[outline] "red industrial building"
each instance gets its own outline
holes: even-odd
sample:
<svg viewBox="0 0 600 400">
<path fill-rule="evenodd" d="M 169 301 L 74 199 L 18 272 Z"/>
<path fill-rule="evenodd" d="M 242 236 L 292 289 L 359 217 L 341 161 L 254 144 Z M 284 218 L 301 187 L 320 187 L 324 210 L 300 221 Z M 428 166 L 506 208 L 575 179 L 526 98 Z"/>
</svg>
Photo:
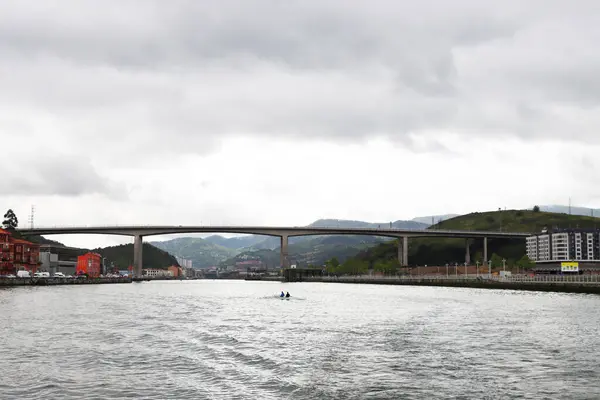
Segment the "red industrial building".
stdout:
<svg viewBox="0 0 600 400">
<path fill-rule="evenodd" d="M 101 271 L 102 255 L 95 253 L 89 252 L 85 254 L 78 257 L 76 270 L 76 274 L 79 275 L 86 274 L 90 277 L 100 277 Z"/>
<path fill-rule="evenodd" d="M 17 270 L 27 270 L 33 273 L 37 272 L 37 269 L 40 264 L 39 257 L 40 245 L 24 240 L 14 238 L 11 232 L 0 228 L 0 275 L 16 274 Z"/>
</svg>

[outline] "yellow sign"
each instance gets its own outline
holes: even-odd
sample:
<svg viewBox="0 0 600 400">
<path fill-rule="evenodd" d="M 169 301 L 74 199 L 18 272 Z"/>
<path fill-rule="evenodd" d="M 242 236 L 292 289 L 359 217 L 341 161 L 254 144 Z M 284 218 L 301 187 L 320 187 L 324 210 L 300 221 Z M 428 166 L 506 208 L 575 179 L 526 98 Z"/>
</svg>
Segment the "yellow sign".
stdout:
<svg viewBox="0 0 600 400">
<path fill-rule="evenodd" d="M 564 272 L 578 272 L 579 270 L 579 263 L 577 262 L 561 262 L 561 271 Z"/>
</svg>

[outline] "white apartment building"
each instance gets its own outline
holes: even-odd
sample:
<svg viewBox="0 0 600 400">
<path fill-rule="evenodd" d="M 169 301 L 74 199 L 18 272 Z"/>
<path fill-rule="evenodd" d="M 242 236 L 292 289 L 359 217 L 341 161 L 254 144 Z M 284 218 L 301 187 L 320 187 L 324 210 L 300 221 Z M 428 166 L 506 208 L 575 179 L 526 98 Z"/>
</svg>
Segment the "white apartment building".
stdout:
<svg viewBox="0 0 600 400">
<path fill-rule="evenodd" d="M 177 256 L 175 257 L 179 265 L 184 268 L 193 268 L 193 261 L 182 257 Z"/>
<path fill-rule="evenodd" d="M 526 238 L 526 251 L 529 258 L 533 261 L 538 262 L 583 261 L 600 262 L 600 230 L 592 229 L 564 229 L 551 232 L 544 232 Z"/>
<path fill-rule="evenodd" d="M 594 251 L 594 234 L 592 233 L 586 233 L 586 247 L 587 259 L 591 260 L 596 259 L 593 257 L 597 256 L 600 256 L 600 254 L 596 254 L 598 253 Z"/>
<path fill-rule="evenodd" d="M 569 260 L 569 233 L 555 233 L 551 235 L 551 260 Z"/>
<path fill-rule="evenodd" d="M 143 269 L 142 272 L 142 276 L 155 277 L 164 277 L 173 276 L 172 272 L 168 270 L 162 269 Z"/>
</svg>

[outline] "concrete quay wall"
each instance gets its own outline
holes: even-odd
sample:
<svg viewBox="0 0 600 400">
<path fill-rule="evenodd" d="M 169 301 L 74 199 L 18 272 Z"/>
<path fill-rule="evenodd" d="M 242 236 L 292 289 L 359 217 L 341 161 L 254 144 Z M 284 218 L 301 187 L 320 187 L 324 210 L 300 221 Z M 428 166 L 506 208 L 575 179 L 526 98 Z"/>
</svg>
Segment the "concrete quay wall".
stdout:
<svg viewBox="0 0 600 400">
<path fill-rule="evenodd" d="M 347 283 L 362 284 L 391 285 L 420 286 L 457 287 L 469 288 L 490 289 L 519 290 L 530 291 L 573 293 L 600 294 L 600 283 L 596 282 L 518 282 L 478 279 L 386 279 L 351 277 L 346 277 L 335 279 L 319 278 L 315 277 L 302 280 L 306 282 Z"/>
<path fill-rule="evenodd" d="M 124 277 L 122 278 L 79 278 L 75 279 L 57 278 L 0 278 L 0 287 L 31 286 L 43 286 L 66 285 L 98 284 L 132 283 L 132 279 Z"/>
</svg>

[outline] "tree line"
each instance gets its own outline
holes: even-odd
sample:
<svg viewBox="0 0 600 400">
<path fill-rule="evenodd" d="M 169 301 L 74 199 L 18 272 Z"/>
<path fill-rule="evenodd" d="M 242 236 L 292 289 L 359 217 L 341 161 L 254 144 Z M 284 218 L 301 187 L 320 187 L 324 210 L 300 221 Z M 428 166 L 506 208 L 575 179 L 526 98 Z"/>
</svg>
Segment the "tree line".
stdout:
<svg viewBox="0 0 600 400">
<path fill-rule="evenodd" d="M 370 262 L 356 258 L 351 258 L 341 263 L 335 257 L 325 262 L 325 271 L 331 275 L 361 275 L 368 274 L 369 270 L 386 275 L 396 275 L 400 272 L 402 268 L 397 260 L 387 259 L 381 259 Z M 492 268 L 496 268 L 505 267 L 508 271 L 517 270 L 528 270 L 536 265 L 527 255 L 523 255 L 519 260 L 507 260 L 494 252 L 489 260 Z M 476 259 L 470 264 L 478 263 L 480 267 L 483 265 L 482 258 Z"/>
</svg>

